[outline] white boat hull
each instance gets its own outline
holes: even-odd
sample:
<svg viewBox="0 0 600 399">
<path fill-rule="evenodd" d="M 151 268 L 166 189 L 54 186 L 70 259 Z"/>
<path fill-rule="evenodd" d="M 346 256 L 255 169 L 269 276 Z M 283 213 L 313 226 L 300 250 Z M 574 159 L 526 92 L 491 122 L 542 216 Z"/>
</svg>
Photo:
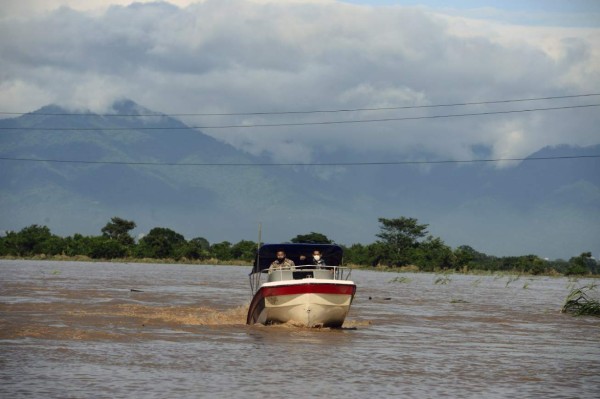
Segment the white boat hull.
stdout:
<svg viewBox="0 0 600 399">
<path fill-rule="evenodd" d="M 248 315 L 248 324 L 258 323 L 262 324 L 287 323 L 309 327 L 341 327 L 349 311 L 356 289 L 355 283 L 348 281 L 342 281 L 311 279 L 289 281 L 281 281 L 264 284 L 255 295 L 251 304 Z"/>
</svg>

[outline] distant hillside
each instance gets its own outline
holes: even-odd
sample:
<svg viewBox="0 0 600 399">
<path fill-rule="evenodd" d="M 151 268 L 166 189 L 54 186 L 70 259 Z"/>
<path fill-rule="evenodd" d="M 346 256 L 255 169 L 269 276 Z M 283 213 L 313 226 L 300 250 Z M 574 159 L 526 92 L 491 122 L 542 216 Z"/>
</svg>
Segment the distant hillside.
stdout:
<svg viewBox="0 0 600 399">
<path fill-rule="evenodd" d="M 313 231 L 321 232 L 341 243 L 373 242 L 378 228 L 377 217 L 411 216 L 430 224 L 430 232 L 454 246 L 467 244 L 488 253 L 503 255 L 534 253 L 542 256 L 567 258 L 585 251 L 600 251 L 600 160 L 596 159 L 521 162 L 517 167 L 496 168 L 493 164 L 444 164 L 425 168 L 416 166 L 314 167 L 157 166 L 0 161 L 0 230 L 16 230 L 33 223 L 48 225 L 57 234 L 96 234 L 113 215 L 136 220 L 138 234 L 157 226 L 170 227 L 190 238 L 202 235 L 211 241 L 255 239 L 258 222 L 263 222 L 265 240 L 283 242 L 298 234 Z M 0 157 L 72 160 L 181 163 L 263 163 L 271 160 L 248 154 L 196 130 L 186 129 L 180 121 L 148 110 L 129 100 L 113 104 L 114 115 L 154 114 L 150 117 L 89 115 L 75 116 L 42 114 L 62 114 L 70 112 L 57 106 L 48 106 L 30 114 L 0 121 L 2 128 L 37 128 L 41 130 L 0 130 Z M 541 149 L 531 157 L 543 157 L 600 154 L 600 145 L 583 148 L 565 146 Z M 316 150 L 321 161 L 389 159 L 389 154 L 365 153 L 320 153 Z M 69 128 L 63 131 L 48 131 L 43 128 Z"/>
<path fill-rule="evenodd" d="M 202 167 L 155 166 L 14 162 L 4 161 L 0 183 L 2 198 L 0 202 L 1 230 L 18 229 L 31 223 L 46 224 L 59 234 L 96 233 L 111 216 L 118 215 L 137 221 L 139 233 L 156 226 L 171 226 L 189 237 L 201 235 L 217 240 L 236 240 L 242 237 L 255 237 L 259 220 L 273 226 L 271 232 L 281 232 L 282 224 L 292 215 L 295 220 L 307 220 L 313 215 L 324 215 L 330 212 L 328 201 L 319 194 L 311 195 L 294 172 L 273 168 L 208 166 Z M 56 106 L 48 106 L 19 118 L 0 120 L 0 127 L 55 128 L 69 128 L 64 131 L 32 130 L 3 130 L 0 137 L 0 154 L 4 157 L 70 160 L 181 163 L 256 163 L 265 161 L 216 140 L 196 130 L 182 129 L 185 125 L 175 119 L 160 115 L 129 101 L 121 101 L 114 104 L 113 109 L 115 115 L 157 114 L 152 117 L 123 117 L 94 115 L 76 116 L 51 116 L 42 114 L 64 114 L 70 111 Z M 308 229 L 310 224 L 298 223 L 297 228 Z M 99 128 L 104 130 L 72 130 L 78 128 Z M 345 221 L 346 217 L 338 216 L 336 220 Z M 151 129 L 141 131 L 140 126 Z M 112 128 L 127 128 L 116 131 Z"/>
</svg>

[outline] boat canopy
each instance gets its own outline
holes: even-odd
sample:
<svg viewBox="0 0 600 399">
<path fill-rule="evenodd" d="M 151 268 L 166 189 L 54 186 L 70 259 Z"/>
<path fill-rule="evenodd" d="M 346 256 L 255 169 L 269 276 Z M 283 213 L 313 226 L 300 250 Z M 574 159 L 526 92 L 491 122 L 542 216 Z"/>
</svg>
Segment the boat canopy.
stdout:
<svg viewBox="0 0 600 399">
<path fill-rule="evenodd" d="M 310 261 L 314 250 L 319 250 L 327 266 L 340 266 L 342 261 L 343 251 L 341 247 L 337 245 L 325 244 L 315 244 L 301 243 L 297 244 L 291 243 L 283 244 L 265 244 L 261 246 L 258 253 L 253 266 L 252 273 L 259 273 L 268 268 L 276 258 L 276 254 L 280 249 L 286 253 L 286 257 L 292 260 L 297 265 L 307 264 L 299 259 L 302 254 Z"/>
</svg>

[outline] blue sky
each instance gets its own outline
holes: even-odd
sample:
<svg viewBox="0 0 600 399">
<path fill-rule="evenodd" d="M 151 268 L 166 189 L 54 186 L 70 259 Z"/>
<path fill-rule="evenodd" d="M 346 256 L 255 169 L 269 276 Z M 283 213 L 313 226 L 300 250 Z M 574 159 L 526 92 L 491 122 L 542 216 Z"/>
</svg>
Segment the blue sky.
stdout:
<svg viewBox="0 0 600 399">
<path fill-rule="evenodd" d="M 488 7 L 511 11 L 542 11 L 565 12 L 600 11 L 600 2 L 593 0 L 525 0 L 521 1 L 491 0 L 456 0 L 452 1 L 438 0 L 421 0 L 417 1 L 413 0 L 343 0 L 343 2 L 357 4 L 384 5 L 421 5 L 436 8 L 445 8 L 468 9 Z"/>
<path fill-rule="evenodd" d="M 501 22 L 534 25 L 571 26 L 585 26 L 596 27 L 600 26 L 600 1 L 594 0 L 578 0 L 574 1 L 560 0 L 535 0 L 513 1 L 491 0 L 470 0 L 454 1 L 432 0 L 342 0 L 346 3 L 381 6 L 399 5 L 404 6 L 421 6 L 458 15 L 493 19 Z M 502 12 L 490 14 L 491 8 Z"/>
</svg>

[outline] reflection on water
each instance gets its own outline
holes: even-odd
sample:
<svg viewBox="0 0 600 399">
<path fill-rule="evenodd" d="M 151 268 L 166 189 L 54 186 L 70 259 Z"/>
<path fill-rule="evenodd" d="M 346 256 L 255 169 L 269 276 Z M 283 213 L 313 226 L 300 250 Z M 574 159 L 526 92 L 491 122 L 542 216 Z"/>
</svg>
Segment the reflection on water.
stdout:
<svg viewBox="0 0 600 399">
<path fill-rule="evenodd" d="M 326 396 L 331 397 L 498 397 L 596 397 L 600 389 L 600 318 L 575 318 L 558 312 L 572 284 L 583 285 L 589 281 L 570 281 L 564 278 L 476 276 L 380 273 L 360 271 L 352 273 L 359 290 L 343 329 L 307 329 L 291 325 L 271 326 L 245 326 L 245 320 L 250 294 L 247 277 L 248 267 L 0 261 L 0 397 L 238 397 Z"/>
</svg>

